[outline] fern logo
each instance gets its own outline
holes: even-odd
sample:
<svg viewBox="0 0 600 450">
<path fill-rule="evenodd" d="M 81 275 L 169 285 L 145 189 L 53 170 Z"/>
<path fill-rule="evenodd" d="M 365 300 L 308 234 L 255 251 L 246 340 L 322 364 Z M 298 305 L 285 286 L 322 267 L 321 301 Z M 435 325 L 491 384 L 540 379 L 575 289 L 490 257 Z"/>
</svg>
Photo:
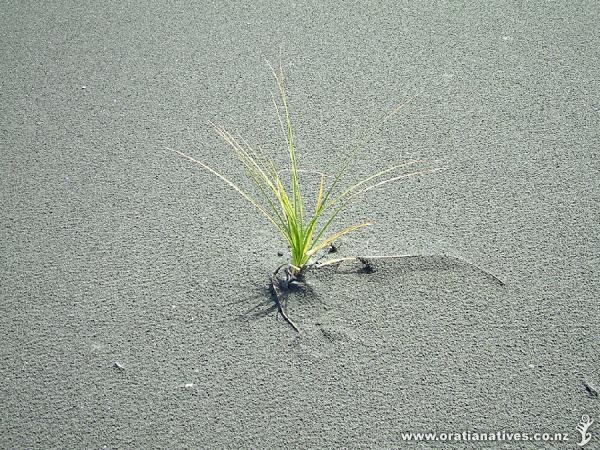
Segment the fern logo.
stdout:
<svg viewBox="0 0 600 450">
<path fill-rule="evenodd" d="M 579 423 L 575 429 L 581 434 L 581 441 L 577 444 L 581 447 L 585 446 L 591 440 L 592 436 L 591 432 L 588 432 L 588 430 L 595 420 L 586 415 L 584 415 Z"/>
</svg>

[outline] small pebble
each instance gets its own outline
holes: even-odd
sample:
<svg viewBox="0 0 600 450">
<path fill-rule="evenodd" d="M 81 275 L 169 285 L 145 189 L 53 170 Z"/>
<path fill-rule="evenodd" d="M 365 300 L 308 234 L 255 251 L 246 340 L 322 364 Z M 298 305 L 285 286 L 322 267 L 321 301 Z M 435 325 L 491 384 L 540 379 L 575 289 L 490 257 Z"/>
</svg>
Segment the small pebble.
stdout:
<svg viewBox="0 0 600 450">
<path fill-rule="evenodd" d="M 118 362 L 114 362 L 112 367 L 116 370 L 120 371 L 124 371 L 125 370 L 124 366 L 123 366 Z"/>
<path fill-rule="evenodd" d="M 277 256 L 282 257 L 283 256 L 283 252 L 279 251 L 277 252 Z"/>
</svg>

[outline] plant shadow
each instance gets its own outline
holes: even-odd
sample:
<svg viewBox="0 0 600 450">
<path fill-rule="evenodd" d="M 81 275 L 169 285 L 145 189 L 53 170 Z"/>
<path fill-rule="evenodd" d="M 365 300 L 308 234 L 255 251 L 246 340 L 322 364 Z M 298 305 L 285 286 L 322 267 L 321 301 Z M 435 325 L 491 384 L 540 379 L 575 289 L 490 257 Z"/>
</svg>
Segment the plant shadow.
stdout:
<svg viewBox="0 0 600 450">
<path fill-rule="evenodd" d="M 251 301 L 253 306 L 237 315 L 237 320 L 245 322 L 259 320 L 271 315 L 274 313 L 278 316 L 277 297 L 270 280 L 267 283 L 253 286 L 251 297 L 231 302 L 237 305 L 246 304 Z M 302 282 L 289 284 L 284 290 L 280 284 L 280 287 L 282 295 L 280 299 L 283 308 L 287 310 L 289 304 L 293 302 L 294 304 L 303 303 L 311 304 L 317 302 L 324 302 L 318 294 L 313 286 L 306 279 Z"/>
</svg>

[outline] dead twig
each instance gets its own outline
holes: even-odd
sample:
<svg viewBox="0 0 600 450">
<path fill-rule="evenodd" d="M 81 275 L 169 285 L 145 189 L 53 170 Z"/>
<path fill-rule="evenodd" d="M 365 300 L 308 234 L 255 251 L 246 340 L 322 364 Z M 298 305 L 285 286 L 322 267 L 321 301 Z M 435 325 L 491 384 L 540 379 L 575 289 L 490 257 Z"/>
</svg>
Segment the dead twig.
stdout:
<svg viewBox="0 0 600 450">
<path fill-rule="evenodd" d="M 275 300 L 275 302 L 279 312 L 284 319 L 295 331 L 299 333 L 300 331 L 296 324 L 288 317 L 283 306 L 282 300 L 284 297 L 280 287 L 278 276 L 279 272 L 285 267 L 287 267 L 287 264 L 282 264 L 272 273 L 271 278 L 271 284 Z"/>
</svg>

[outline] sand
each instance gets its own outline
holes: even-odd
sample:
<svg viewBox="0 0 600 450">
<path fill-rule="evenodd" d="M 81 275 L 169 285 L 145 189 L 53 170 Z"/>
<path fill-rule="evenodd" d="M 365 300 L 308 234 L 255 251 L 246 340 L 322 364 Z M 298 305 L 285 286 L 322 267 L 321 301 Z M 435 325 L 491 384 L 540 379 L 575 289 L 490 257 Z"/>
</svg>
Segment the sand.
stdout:
<svg viewBox="0 0 600 450">
<path fill-rule="evenodd" d="M 334 5 L 263 2 L 106 2 L 84 4 L 5 2 L 1 12 L 0 237 L 0 448 L 541 448 L 541 442 L 403 442 L 403 432 L 566 433 L 569 440 L 552 448 L 575 448 L 581 437 L 576 427 L 584 414 L 592 417 L 590 449 L 600 446 L 600 404 L 592 389 L 600 385 L 599 109 L 597 28 L 600 12 L 597 2 L 394 2 Z M 186 151 L 237 178 L 236 164 L 207 122 L 214 121 L 271 150 L 282 164 L 286 160 L 270 102 L 274 83 L 265 61 L 280 59 L 285 67 L 302 168 L 334 171 L 339 157 L 392 107 L 422 93 L 376 133 L 352 170 L 351 179 L 406 158 L 421 158 L 446 171 L 389 186 L 356 202 L 346 223 L 372 218 L 377 224 L 340 242 L 340 255 L 449 254 L 473 262 L 505 280 L 504 287 L 470 266 L 435 257 L 375 262 L 373 274 L 360 273 L 353 264 L 308 273 L 309 291 L 290 294 L 287 311 L 301 329 L 298 334 L 277 316 L 267 289 L 268 273 L 285 260 L 286 246 L 261 217 L 218 180 L 164 149 L 165 145 Z"/>
</svg>

